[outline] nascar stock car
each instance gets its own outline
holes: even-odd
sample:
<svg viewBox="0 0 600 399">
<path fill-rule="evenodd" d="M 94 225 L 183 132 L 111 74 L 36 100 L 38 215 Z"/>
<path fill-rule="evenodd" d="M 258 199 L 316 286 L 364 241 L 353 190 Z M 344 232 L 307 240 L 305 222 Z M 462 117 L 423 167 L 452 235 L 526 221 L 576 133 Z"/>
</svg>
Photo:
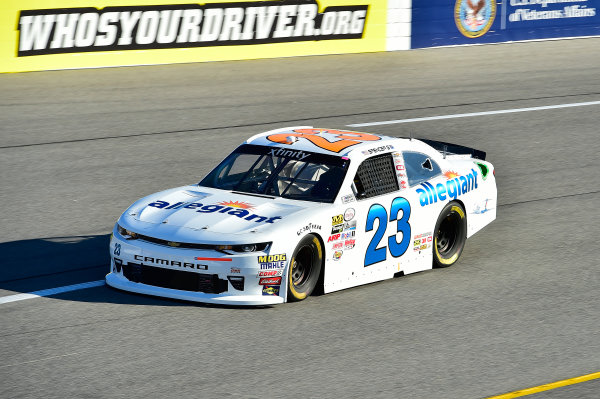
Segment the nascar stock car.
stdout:
<svg viewBox="0 0 600 399">
<path fill-rule="evenodd" d="M 467 239 L 495 219 L 497 195 L 494 168 L 485 158 L 485 153 L 471 148 L 436 141 L 389 137 L 365 133 L 307 127 L 292 127 L 271 131 L 253 136 L 236 149 L 197 184 L 162 191 L 137 201 L 122 214 L 114 228 L 110 243 L 111 266 L 105 281 L 112 287 L 133 292 L 198 302 L 237 305 L 264 305 L 303 300 L 316 289 L 325 293 L 433 268 L 450 266 L 458 260 Z"/>
</svg>

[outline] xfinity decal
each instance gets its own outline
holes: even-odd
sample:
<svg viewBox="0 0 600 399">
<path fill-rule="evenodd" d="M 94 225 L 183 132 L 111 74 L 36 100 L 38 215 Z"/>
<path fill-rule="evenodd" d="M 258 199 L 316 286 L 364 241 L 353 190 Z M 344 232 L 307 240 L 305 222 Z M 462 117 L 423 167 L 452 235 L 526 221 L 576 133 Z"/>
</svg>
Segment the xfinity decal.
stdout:
<svg viewBox="0 0 600 399">
<path fill-rule="evenodd" d="M 284 2 L 278 1 L 143 6 L 106 7 L 102 9 L 90 8 L 72 8 L 29 10 L 21 11 L 18 22 L 19 37 L 17 56 L 61 53 L 217 46 L 341 39 L 360 39 L 363 35 L 367 17 L 368 5 L 343 6 L 328 6 L 320 14 L 318 2 L 313 0 L 288 0 Z"/>
<path fill-rule="evenodd" d="M 448 198 L 455 199 L 459 196 L 478 188 L 477 181 L 478 173 L 473 169 L 471 169 L 471 173 L 465 176 L 460 176 L 449 179 L 445 184 L 441 183 L 437 183 L 435 187 L 430 183 L 426 182 L 422 183 L 416 191 L 420 195 L 419 200 L 421 206 L 429 205 L 438 201 L 443 201 Z M 450 176 L 449 172 L 446 177 Z"/>
<path fill-rule="evenodd" d="M 310 155 L 310 153 L 306 153 L 302 151 L 298 151 L 285 149 L 271 149 L 269 153 L 273 157 L 277 156 L 282 157 L 291 158 L 295 158 L 299 160 L 303 160 L 304 159 Z"/>
<path fill-rule="evenodd" d="M 202 203 L 194 202 L 191 203 L 179 202 L 172 204 L 166 201 L 158 200 L 147 205 L 149 206 L 161 209 L 190 209 L 200 213 L 221 213 L 236 216 L 242 219 L 259 223 L 274 223 L 274 221 L 283 218 L 280 216 L 268 217 L 255 214 L 244 208 L 253 208 L 250 204 L 239 202 L 221 202 L 222 205 L 215 204 L 203 205 Z"/>
</svg>

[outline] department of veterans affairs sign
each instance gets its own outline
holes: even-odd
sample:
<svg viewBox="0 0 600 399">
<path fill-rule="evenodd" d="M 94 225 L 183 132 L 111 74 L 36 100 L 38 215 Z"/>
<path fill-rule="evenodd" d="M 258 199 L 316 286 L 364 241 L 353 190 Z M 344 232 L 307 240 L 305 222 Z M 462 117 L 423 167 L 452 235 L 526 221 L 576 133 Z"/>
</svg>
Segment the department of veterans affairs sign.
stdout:
<svg viewBox="0 0 600 399">
<path fill-rule="evenodd" d="M 598 11 L 600 0 L 456 0 L 452 4 L 447 0 L 429 0 L 425 2 L 413 2 L 411 47 L 415 48 L 436 46 L 499 42 L 582 36 L 600 36 L 600 15 Z"/>
<path fill-rule="evenodd" d="M 482 36 L 489 30 L 493 23 L 496 13 L 496 5 L 495 0 L 456 0 L 455 11 L 454 17 L 457 27 L 463 35 L 470 38 L 474 38 Z"/>
</svg>

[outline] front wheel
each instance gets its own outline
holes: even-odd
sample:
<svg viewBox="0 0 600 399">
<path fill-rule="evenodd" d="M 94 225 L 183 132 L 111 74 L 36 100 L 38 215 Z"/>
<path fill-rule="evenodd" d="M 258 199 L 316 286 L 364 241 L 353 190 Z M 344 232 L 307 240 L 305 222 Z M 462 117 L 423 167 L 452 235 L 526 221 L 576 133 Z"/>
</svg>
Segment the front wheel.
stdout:
<svg viewBox="0 0 600 399">
<path fill-rule="evenodd" d="M 288 274 L 288 301 L 299 301 L 303 300 L 311 294 L 317 284 L 321 270 L 323 258 L 323 253 L 321 244 L 319 240 L 316 236 L 309 234 L 301 239 L 295 250 L 291 259 Z"/>
<path fill-rule="evenodd" d="M 436 224 L 434 235 L 433 252 L 433 266 L 438 268 L 451 266 L 457 261 L 463 251 L 466 240 L 467 230 L 467 224 L 465 211 L 461 205 L 455 202 L 451 202 L 446 205 L 441 212 Z"/>
</svg>

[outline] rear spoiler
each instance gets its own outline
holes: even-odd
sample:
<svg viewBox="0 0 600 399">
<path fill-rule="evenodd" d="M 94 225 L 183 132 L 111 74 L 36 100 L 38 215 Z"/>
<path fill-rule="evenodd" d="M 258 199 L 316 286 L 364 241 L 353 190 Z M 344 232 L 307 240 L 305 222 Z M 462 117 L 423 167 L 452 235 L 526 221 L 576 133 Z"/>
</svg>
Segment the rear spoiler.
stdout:
<svg viewBox="0 0 600 399">
<path fill-rule="evenodd" d="M 486 156 L 486 152 L 482 151 L 472 148 L 455 144 L 432 140 L 426 139 L 418 139 L 421 141 L 429 145 L 441 153 L 452 155 L 452 154 L 471 155 L 471 157 L 476 159 L 485 160 Z"/>
</svg>

